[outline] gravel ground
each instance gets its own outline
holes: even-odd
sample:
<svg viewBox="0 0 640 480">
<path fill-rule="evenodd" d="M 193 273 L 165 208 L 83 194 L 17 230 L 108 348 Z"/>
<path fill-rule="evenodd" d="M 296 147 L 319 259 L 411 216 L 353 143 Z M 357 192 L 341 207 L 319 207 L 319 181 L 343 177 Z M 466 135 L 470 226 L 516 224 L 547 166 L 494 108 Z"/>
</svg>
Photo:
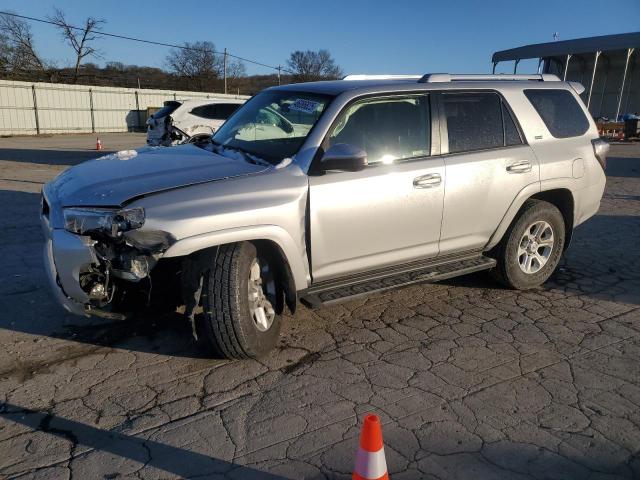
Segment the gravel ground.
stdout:
<svg viewBox="0 0 640 480">
<path fill-rule="evenodd" d="M 388 466 L 394 480 L 420 478 L 449 479 L 640 478 L 640 145 L 614 145 L 608 169 L 608 186 L 598 215 L 576 230 L 573 243 L 556 275 L 543 288 L 523 293 L 502 289 L 482 273 L 439 284 L 415 286 L 328 308 L 310 310 L 303 307 L 286 319 L 280 347 L 262 361 L 213 361 L 192 342 L 189 324 L 177 315 L 116 323 L 67 315 L 50 297 L 41 263 L 42 240 L 38 218 L 40 185 L 62 169 L 96 155 L 94 135 L 55 136 L 50 138 L 0 138 L 0 402 L 0 478 L 270 478 L 349 479 L 357 443 L 359 421 L 367 411 L 381 415 Z M 144 145 L 143 134 L 100 135 L 106 151 Z"/>
</svg>

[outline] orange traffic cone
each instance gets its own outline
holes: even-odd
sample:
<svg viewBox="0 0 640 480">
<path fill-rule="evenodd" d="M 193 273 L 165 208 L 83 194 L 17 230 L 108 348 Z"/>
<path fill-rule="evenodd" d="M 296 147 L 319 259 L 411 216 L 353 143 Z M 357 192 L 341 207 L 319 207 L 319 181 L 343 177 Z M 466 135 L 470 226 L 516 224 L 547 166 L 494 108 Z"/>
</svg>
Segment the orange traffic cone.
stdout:
<svg viewBox="0 0 640 480">
<path fill-rule="evenodd" d="M 352 480 L 389 480 L 383 444 L 380 420 L 376 415 L 370 414 L 365 416 L 360 439 L 360 445 L 356 455 L 355 467 L 352 476 Z"/>
<path fill-rule="evenodd" d="M 99 138 L 97 138 L 96 146 L 96 150 L 101 150 L 103 149 L 102 144 Z"/>
</svg>

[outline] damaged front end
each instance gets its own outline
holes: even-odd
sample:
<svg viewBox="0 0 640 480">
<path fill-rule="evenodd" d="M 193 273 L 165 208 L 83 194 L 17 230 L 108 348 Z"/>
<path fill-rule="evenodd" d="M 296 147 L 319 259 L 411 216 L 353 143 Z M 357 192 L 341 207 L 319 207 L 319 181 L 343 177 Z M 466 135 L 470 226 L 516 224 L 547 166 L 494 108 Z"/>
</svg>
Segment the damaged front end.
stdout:
<svg viewBox="0 0 640 480">
<path fill-rule="evenodd" d="M 82 266 L 78 273 L 79 286 L 86 295 L 89 303 L 85 307 L 86 313 L 112 318 L 124 318 L 125 314 L 141 306 L 145 307 L 149 305 L 152 287 L 151 272 L 163 254 L 176 241 L 168 232 L 153 230 L 141 230 L 145 221 L 144 209 L 139 207 L 119 210 L 99 208 L 66 208 L 63 212 L 65 230 L 85 239 L 85 244 L 91 252 L 92 261 Z"/>
</svg>

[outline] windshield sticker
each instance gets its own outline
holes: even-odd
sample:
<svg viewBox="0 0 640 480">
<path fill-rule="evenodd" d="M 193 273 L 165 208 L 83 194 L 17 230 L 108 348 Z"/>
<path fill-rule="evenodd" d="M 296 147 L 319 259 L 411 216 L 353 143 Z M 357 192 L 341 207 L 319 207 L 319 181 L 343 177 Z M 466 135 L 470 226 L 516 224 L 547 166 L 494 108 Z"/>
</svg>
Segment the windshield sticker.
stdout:
<svg viewBox="0 0 640 480">
<path fill-rule="evenodd" d="M 320 104 L 321 103 L 305 99 L 296 99 L 289 107 L 290 110 L 298 111 L 310 114 L 315 112 Z"/>
</svg>

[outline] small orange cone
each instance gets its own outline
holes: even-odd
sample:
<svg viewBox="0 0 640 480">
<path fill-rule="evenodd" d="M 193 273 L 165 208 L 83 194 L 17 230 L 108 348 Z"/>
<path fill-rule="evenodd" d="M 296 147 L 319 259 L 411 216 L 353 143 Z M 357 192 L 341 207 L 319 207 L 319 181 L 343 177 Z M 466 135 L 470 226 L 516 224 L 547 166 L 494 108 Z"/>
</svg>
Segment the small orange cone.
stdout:
<svg viewBox="0 0 640 480">
<path fill-rule="evenodd" d="M 379 418 L 376 415 L 370 414 L 365 416 L 360 439 L 360 445 L 356 455 L 355 465 L 351 480 L 389 480 L 383 444 L 381 426 Z"/>
<path fill-rule="evenodd" d="M 96 150 L 101 150 L 103 149 L 102 144 L 99 138 L 97 138 L 96 146 Z"/>
</svg>

